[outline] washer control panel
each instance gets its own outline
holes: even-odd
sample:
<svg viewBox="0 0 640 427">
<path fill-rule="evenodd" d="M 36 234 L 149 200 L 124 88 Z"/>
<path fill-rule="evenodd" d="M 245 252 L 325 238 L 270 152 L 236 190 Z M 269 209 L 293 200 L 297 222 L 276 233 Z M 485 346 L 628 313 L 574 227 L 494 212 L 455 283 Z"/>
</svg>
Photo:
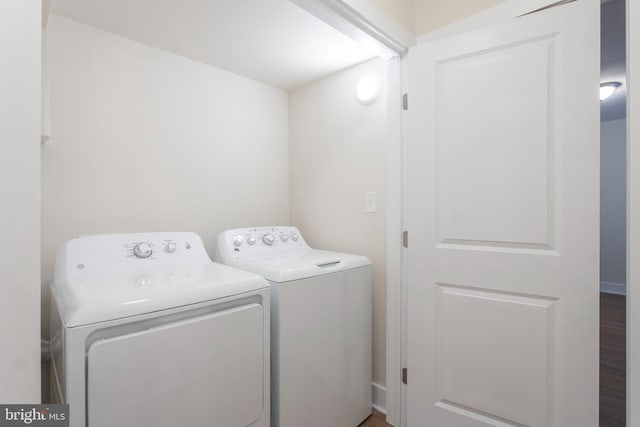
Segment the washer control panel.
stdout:
<svg viewBox="0 0 640 427">
<path fill-rule="evenodd" d="M 300 232 L 296 227 L 290 226 L 272 226 L 268 227 L 245 228 L 228 230 L 219 235 L 217 249 L 217 253 L 234 256 L 233 257 L 269 254 L 302 249 L 309 249 Z"/>
</svg>

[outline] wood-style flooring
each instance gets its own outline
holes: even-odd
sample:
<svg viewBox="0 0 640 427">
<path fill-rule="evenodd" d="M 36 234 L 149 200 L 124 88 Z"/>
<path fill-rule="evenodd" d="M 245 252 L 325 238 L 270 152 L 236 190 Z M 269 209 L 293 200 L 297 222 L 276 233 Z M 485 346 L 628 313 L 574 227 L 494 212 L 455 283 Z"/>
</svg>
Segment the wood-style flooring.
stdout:
<svg viewBox="0 0 640 427">
<path fill-rule="evenodd" d="M 626 300 L 624 296 L 601 293 L 600 305 L 600 427 L 625 427 L 626 410 L 625 406 L 626 392 L 626 332 Z M 363 422 L 359 427 L 393 427 L 385 421 L 385 416 L 379 412 L 374 411 L 373 415 Z"/>
<path fill-rule="evenodd" d="M 626 418 L 626 300 L 624 296 L 601 293 L 600 304 L 600 427 L 624 427 Z"/>
<path fill-rule="evenodd" d="M 385 422 L 385 415 L 375 410 L 374 410 L 372 415 L 358 427 L 392 427 L 391 425 Z"/>
</svg>

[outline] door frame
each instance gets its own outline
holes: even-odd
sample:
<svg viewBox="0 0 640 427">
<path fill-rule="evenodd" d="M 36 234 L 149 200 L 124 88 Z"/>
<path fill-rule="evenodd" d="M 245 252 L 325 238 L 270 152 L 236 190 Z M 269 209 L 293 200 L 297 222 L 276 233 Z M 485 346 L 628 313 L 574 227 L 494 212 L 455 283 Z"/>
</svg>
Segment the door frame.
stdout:
<svg viewBox="0 0 640 427">
<path fill-rule="evenodd" d="M 633 53 L 640 47 L 640 43 L 635 43 L 640 37 L 640 28 L 633 27 L 632 22 L 640 23 L 640 4 L 631 0 L 626 0 L 626 31 L 627 118 L 627 256 L 626 304 L 627 308 L 626 330 L 627 336 L 626 369 L 626 396 L 627 426 L 637 425 L 640 421 L 640 405 L 633 406 L 633 402 L 640 399 L 640 368 L 631 365 L 631 359 L 640 360 L 640 327 L 635 327 L 640 321 L 637 317 L 640 316 L 640 291 L 636 292 L 635 286 L 640 286 L 640 262 L 633 263 L 633 259 L 640 259 L 640 184 L 640 120 L 640 85 L 635 85 L 636 80 L 640 83 L 640 54 Z"/>
<path fill-rule="evenodd" d="M 401 375 L 402 366 L 406 365 L 405 350 L 406 334 L 406 326 L 403 322 L 405 301 L 403 296 L 406 272 L 402 247 L 402 233 L 405 222 L 405 178 L 406 168 L 404 164 L 406 158 L 404 154 L 405 144 L 403 143 L 405 130 L 400 101 L 403 93 L 407 93 L 406 62 L 406 56 L 390 59 L 387 74 L 387 113 L 388 121 L 387 178 L 387 217 L 386 304 L 386 397 L 385 406 L 387 423 L 400 427 L 402 416 L 400 412 L 403 406 L 405 387 L 402 386 Z"/>
</svg>

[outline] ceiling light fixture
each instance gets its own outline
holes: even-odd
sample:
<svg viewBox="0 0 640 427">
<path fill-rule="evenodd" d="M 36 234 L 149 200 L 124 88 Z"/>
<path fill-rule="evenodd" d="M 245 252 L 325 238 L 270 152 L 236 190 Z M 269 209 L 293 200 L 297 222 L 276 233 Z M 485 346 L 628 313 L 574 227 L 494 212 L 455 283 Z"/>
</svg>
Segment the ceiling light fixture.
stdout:
<svg viewBox="0 0 640 427">
<path fill-rule="evenodd" d="M 612 95 L 615 91 L 617 88 L 621 86 L 621 83 L 617 82 L 604 82 L 606 83 L 601 83 L 600 88 L 600 100 L 602 101 L 606 99 Z"/>
<path fill-rule="evenodd" d="M 371 75 L 367 75 L 360 79 L 357 86 L 356 91 L 356 95 L 358 100 L 361 104 L 366 105 L 371 104 L 377 100 L 381 93 L 381 85 L 379 79 Z"/>
</svg>

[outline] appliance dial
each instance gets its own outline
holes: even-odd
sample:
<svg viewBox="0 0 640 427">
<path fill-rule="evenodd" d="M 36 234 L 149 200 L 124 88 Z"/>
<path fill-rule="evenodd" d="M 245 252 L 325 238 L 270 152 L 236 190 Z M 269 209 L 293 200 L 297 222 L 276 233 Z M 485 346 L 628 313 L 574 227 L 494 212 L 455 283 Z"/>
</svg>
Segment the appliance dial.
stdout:
<svg viewBox="0 0 640 427">
<path fill-rule="evenodd" d="M 281 234 L 280 239 L 281 237 L 281 241 L 285 243 L 289 240 L 289 236 L 285 234 Z"/>
<path fill-rule="evenodd" d="M 270 233 L 268 233 L 262 236 L 262 241 L 267 245 L 273 245 L 275 241 L 275 237 Z"/>
<path fill-rule="evenodd" d="M 233 237 L 233 243 L 236 247 L 240 247 L 243 243 L 244 241 L 244 237 L 240 235 L 237 235 Z"/>
<path fill-rule="evenodd" d="M 297 233 L 293 233 L 291 236 L 291 239 L 294 241 L 298 241 L 299 239 L 299 235 Z"/>
<path fill-rule="evenodd" d="M 147 242 L 142 242 L 134 245 L 133 249 L 133 253 L 136 257 L 141 258 L 148 258 L 152 255 L 153 251 L 152 246 Z"/>
<path fill-rule="evenodd" d="M 247 243 L 251 246 L 255 245 L 256 242 L 256 238 L 253 236 L 249 236 L 247 239 Z"/>
<path fill-rule="evenodd" d="M 167 253 L 173 253 L 176 251 L 177 247 L 176 243 L 174 242 L 167 242 L 165 246 L 165 249 Z"/>
</svg>

